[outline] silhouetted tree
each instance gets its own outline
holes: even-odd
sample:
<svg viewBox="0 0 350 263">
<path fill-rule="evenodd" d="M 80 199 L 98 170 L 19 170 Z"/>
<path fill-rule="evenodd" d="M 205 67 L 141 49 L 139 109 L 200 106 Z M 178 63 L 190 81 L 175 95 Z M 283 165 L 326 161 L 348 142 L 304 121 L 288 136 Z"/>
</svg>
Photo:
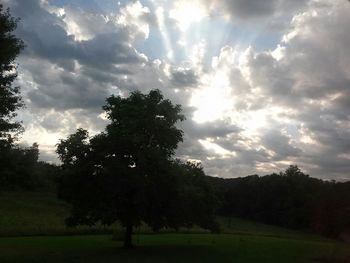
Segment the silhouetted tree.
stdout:
<svg viewBox="0 0 350 263">
<path fill-rule="evenodd" d="M 2 184 L 0 188 L 6 188 L 10 185 L 8 184 L 19 183 L 22 187 L 25 183 L 18 180 L 22 175 L 17 174 L 18 169 L 21 164 L 26 162 L 26 160 L 18 160 L 21 162 L 14 165 L 14 160 L 21 156 L 25 158 L 28 156 L 25 148 L 22 150 L 18 147 L 13 148 L 14 136 L 21 131 L 21 127 L 20 123 L 13 120 L 16 115 L 16 110 L 23 106 L 19 90 L 19 88 L 12 85 L 17 76 L 15 60 L 24 46 L 22 40 L 18 39 L 13 33 L 16 28 L 18 20 L 11 16 L 8 9 L 4 10 L 3 5 L 0 3 L 0 180 Z"/>
<path fill-rule="evenodd" d="M 155 230 L 166 227 L 176 228 L 180 226 L 187 226 L 198 224 L 206 228 L 214 228 L 213 216 L 215 201 L 213 193 L 207 185 L 202 168 L 193 164 L 184 164 L 172 158 L 179 142 L 182 141 L 182 131 L 176 128 L 175 123 L 184 120 L 180 105 L 174 105 L 168 100 L 164 99 L 159 90 L 153 90 L 146 94 L 134 92 L 126 98 L 112 96 L 107 99 L 107 104 L 103 107 L 110 121 L 104 132 L 90 138 L 86 130 L 80 129 L 65 140 L 61 140 L 57 147 L 57 152 L 63 164 L 64 175 L 60 182 L 60 196 L 72 204 L 72 215 L 66 222 L 71 225 L 102 223 L 111 224 L 118 219 L 126 230 L 124 246 L 129 248 L 132 244 L 132 239 L 133 228 L 143 222 L 149 225 Z"/>
<path fill-rule="evenodd" d="M 2 3 L 0 6 L 0 152 L 2 148 L 8 149 L 9 145 L 13 142 L 11 132 L 19 131 L 20 127 L 20 123 L 12 121 L 16 114 L 16 110 L 23 106 L 19 90 L 19 87 L 13 86 L 13 82 L 17 76 L 15 60 L 24 46 L 22 40 L 16 37 L 13 33 L 17 25 L 18 20 L 11 17 L 8 9 L 4 11 Z"/>
</svg>

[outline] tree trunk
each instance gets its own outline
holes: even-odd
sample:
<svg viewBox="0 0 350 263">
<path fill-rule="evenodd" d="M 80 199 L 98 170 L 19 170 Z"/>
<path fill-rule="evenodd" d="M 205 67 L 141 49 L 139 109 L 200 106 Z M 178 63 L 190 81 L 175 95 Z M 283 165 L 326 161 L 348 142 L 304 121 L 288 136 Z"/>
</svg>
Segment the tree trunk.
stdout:
<svg viewBox="0 0 350 263">
<path fill-rule="evenodd" d="M 128 223 L 126 227 L 126 229 L 124 241 L 124 248 L 131 248 L 133 247 L 132 240 L 133 229 L 133 225 Z"/>
</svg>

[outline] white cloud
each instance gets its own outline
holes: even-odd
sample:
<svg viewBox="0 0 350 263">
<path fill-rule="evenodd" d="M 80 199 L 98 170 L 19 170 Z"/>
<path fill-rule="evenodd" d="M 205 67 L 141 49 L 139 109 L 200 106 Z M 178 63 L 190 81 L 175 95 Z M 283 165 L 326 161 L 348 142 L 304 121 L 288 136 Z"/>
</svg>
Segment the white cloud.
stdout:
<svg viewBox="0 0 350 263">
<path fill-rule="evenodd" d="M 151 14 L 149 8 L 142 5 L 138 0 L 129 4 L 121 9 L 117 19 L 117 23 L 125 26 L 129 28 L 130 33 L 134 39 L 138 37 L 139 33 L 144 38 L 148 38 L 150 30 L 150 25 L 154 25 L 156 21 L 156 17 Z"/>
</svg>

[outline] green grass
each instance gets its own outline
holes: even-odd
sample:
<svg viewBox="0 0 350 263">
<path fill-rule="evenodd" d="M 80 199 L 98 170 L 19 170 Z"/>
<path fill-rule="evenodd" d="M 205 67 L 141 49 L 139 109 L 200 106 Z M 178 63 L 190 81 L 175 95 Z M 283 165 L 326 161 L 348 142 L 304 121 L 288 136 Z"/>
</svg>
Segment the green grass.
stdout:
<svg viewBox="0 0 350 263">
<path fill-rule="evenodd" d="M 320 236 L 310 233 L 288 229 L 282 227 L 271 225 L 264 224 L 248 220 L 245 220 L 237 218 L 231 218 L 219 217 L 218 222 L 220 223 L 222 232 L 225 233 L 231 234 L 250 235 L 278 237 L 286 238 L 301 239 L 309 239 L 324 240 L 326 239 Z"/>
<path fill-rule="evenodd" d="M 122 244 L 111 240 L 111 236 L 102 235 L 88 236 L 29 237 L 0 238 L 0 262 L 85 262 L 90 263 L 97 262 L 150 262 L 154 263 L 161 262 L 264 262 L 272 263 L 277 262 L 291 262 L 295 263 L 312 262 L 349 262 L 350 256 L 350 248 L 344 244 L 331 241 L 302 240 L 283 238 L 226 234 L 159 234 L 155 235 L 137 235 L 134 239 L 137 248 L 127 250 L 122 248 Z"/>
<path fill-rule="evenodd" d="M 58 199 L 54 193 L 28 192 L 4 192 L 0 194 L 0 236 L 15 236 L 48 235 L 86 234 L 97 233 L 104 233 L 113 231 L 113 229 L 119 230 L 121 228 L 116 225 L 111 228 L 106 228 L 99 226 L 92 228 L 87 227 L 67 228 L 64 223 L 64 219 L 69 215 L 69 205 Z M 274 226 L 266 225 L 250 221 L 233 218 L 219 218 L 223 233 L 239 234 L 244 235 L 252 235 L 299 238 L 311 238 L 311 235 Z M 191 233 L 207 233 L 209 232 L 199 228 L 186 229 L 181 227 L 180 232 Z M 150 233 L 151 229 L 143 225 L 135 230 L 139 233 Z M 163 232 L 170 232 L 168 230 Z"/>
<path fill-rule="evenodd" d="M 97 232 L 102 232 L 106 230 L 102 227 L 69 229 L 64 226 L 64 219 L 69 213 L 69 206 L 55 197 L 53 193 L 28 193 L 9 192 L 0 194 L 0 236 L 18 236 L 16 237 L 0 237 L 0 262 L 92 262 L 225 262 L 329 262 L 333 263 L 342 262 L 350 262 L 350 248 L 348 244 L 341 243 L 318 236 L 234 218 L 218 218 L 223 230 L 223 234 L 215 235 L 209 234 L 200 228 L 186 229 L 181 229 L 182 234 L 166 233 L 148 235 L 139 233 L 148 233 L 150 228 L 144 227 L 136 229 L 137 234 L 134 236 L 135 250 L 123 250 L 121 242 L 112 241 L 112 235 L 54 236 L 61 235 Z M 19 237 L 23 235 L 47 235 L 45 236 L 35 236 Z"/>
<path fill-rule="evenodd" d="M 88 228 L 90 227 L 66 228 L 64 221 L 69 214 L 69 205 L 58 199 L 54 193 L 28 192 L 2 192 L 0 195 L 0 236 L 48 235 L 75 234 L 92 233 L 96 232 L 101 233 L 109 230 L 102 227 Z"/>
<path fill-rule="evenodd" d="M 64 221 L 69 214 L 70 206 L 66 203 L 58 199 L 55 193 L 31 192 L 2 192 L 0 195 L 0 237 L 21 236 L 55 235 L 95 234 L 111 233 L 114 231 L 121 231 L 121 227 L 116 224 L 110 227 L 106 227 L 99 225 L 93 227 L 81 226 L 73 228 L 66 227 Z M 208 231 L 195 227 L 191 229 L 180 228 L 180 232 L 201 233 L 207 233 Z M 152 229 L 144 225 L 136 228 L 136 232 L 141 233 L 152 233 Z M 170 230 L 166 230 L 168 233 Z"/>
</svg>

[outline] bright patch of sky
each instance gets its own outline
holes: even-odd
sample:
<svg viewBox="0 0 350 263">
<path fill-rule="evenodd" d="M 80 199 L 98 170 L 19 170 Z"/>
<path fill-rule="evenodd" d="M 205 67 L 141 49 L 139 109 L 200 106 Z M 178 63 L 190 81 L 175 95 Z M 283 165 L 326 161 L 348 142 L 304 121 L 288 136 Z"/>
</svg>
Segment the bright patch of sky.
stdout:
<svg viewBox="0 0 350 263">
<path fill-rule="evenodd" d="M 274 50 L 283 35 L 281 31 L 274 30 L 270 30 L 267 25 L 235 24 L 222 15 L 209 15 L 201 5 L 199 1 L 180 1 L 178 5 L 175 1 L 164 1 L 164 5 L 163 11 L 165 25 L 163 29 L 166 33 L 168 40 L 164 39 L 161 32 L 156 29 L 150 33 L 150 37 L 143 42 L 139 43 L 137 47 L 143 52 L 153 58 L 157 58 L 168 59 L 175 63 L 179 63 L 188 59 L 192 52 L 193 47 L 203 41 L 206 45 L 205 63 L 211 63 L 211 58 L 218 55 L 222 47 L 226 45 L 237 46 L 243 50 L 249 46 L 253 47 L 257 50 Z M 171 50 L 167 50 L 165 41 L 171 41 Z M 157 50 L 153 49 L 155 44 L 157 44 Z M 156 6 L 152 3 L 151 9 Z M 175 8 L 169 11 L 169 7 Z"/>
</svg>

